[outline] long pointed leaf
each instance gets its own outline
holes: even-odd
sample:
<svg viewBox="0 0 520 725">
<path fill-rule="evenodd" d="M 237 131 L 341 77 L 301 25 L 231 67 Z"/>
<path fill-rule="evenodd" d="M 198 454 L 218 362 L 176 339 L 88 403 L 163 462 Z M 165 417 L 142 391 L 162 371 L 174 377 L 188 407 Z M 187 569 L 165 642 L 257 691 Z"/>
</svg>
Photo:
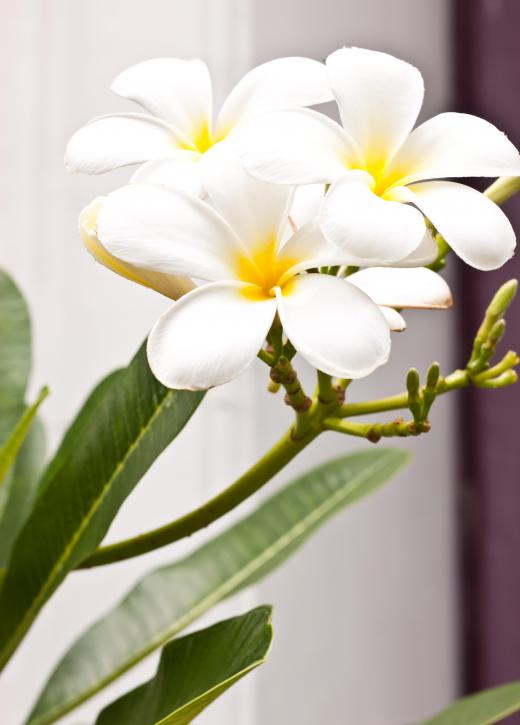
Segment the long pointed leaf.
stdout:
<svg viewBox="0 0 520 725">
<path fill-rule="evenodd" d="M 227 620 L 173 641 L 164 648 L 156 675 L 152 680 L 128 693 L 104 709 L 96 721 L 96 725 L 187 725 L 205 708 L 245 675 L 265 661 L 272 641 L 271 607 L 261 606 L 244 615 Z"/>
<path fill-rule="evenodd" d="M 0 270 L 0 446 L 2 446 L 25 409 L 24 398 L 31 365 L 31 334 L 29 313 L 24 297 L 11 278 L 4 272 Z M 0 487 L 0 524 L 10 495 L 12 476 L 10 472 L 5 476 L 4 485 Z"/>
<path fill-rule="evenodd" d="M 20 451 L 13 467 L 10 484 L 10 492 L 3 515 L 0 521 L 0 569 L 6 568 L 13 543 L 26 520 L 33 506 L 38 488 L 39 477 L 43 466 L 46 444 L 44 427 L 40 419 L 36 418 Z"/>
<path fill-rule="evenodd" d="M 479 692 L 458 700 L 440 713 L 425 721 L 420 725 L 492 725 L 501 721 L 508 716 L 520 711 L 520 682 L 516 682 Z"/>
<path fill-rule="evenodd" d="M 13 408 L 17 409 L 24 398 L 31 365 L 31 333 L 28 309 L 22 294 L 13 281 L 6 273 L 0 270 L 0 442 L 2 442 L 2 421 L 7 411 Z"/>
<path fill-rule="evenodd" d="M 1 489 L 22 445 L 23 445 L 38 410 L 41 404 L 48 394 L 48 388 L 43 388 L 36 401 L 24 411 L 0 448 L 0 489 Z"/>
<path fill-rule="evenodd" d="M 156 381 L 149 368 L 143 346 L 127 368 L 112 374 L 100 384 L 90 396 L 66 435 L 55 457 L 46 471 L 36 503 L 13 548 L 9 565 L 0 593 L 0 667 L 5 664 L 20 642 L 44 604 L 72 568 L 96 549 L 123 502 L 157 457 L 185 425 L 202 399 L 202 393 L 169 390 Z"/>
<path fill-rule="evenodd" d="M 398 450 L 377 449 L 356 453 L 327 463 L 299 478 L 269 499 L 253 513 L 185 558 L 171 565 L 157 569 L 145 576 L 111 612 L 88 629 L 77 641 L 57 666 L 40 696 L 29 718 L 30 725 L 48 725 L 106 686 L 176 634 L 218 602 L 269 572 L 283 561 L 332 515 L 371 492 L 391 478 L 409 459 L 408 453 Z"/>
</svg>

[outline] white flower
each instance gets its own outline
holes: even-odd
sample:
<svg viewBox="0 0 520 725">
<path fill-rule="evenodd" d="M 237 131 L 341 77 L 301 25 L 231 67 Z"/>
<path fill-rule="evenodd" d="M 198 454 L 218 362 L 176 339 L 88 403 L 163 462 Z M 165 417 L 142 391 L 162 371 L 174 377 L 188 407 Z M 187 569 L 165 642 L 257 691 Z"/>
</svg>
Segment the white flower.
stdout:
<svg viewBox="0 0 520 725">
<path fill-rule="evenodd" d="M 97 221 L 100 209 L 107 197 L 97 197 L 81 211 L 79 219 L 79 228 L 80 234 L 87 250 L 99 263 L 121 276 L 129 280 L 154 290 L 172 299 L 176 300 L 194 288 L 194 282 L 187 277 L 176 276 L 142 268 L 123 261 L 113 256 L 101 243 L 97 235 Z"/>
<path fill-rule="evenodd" d="M 491 124 L 475 116 L 458 113 L 441 113 L 412 130 L 421 107 L 424 93 L 422 76 L 416 68 L 387 54 L 354 48 L 334 52 L 326 61 L 332 89 L 340 110 L 342 126 L 319 113 L 308 109 L 274 111 L 254 120 L 241 142 L 243 161 L 249 172 L 263 180 L 285 184 L 332 183 L 320 213 L 320 225 L 328 240 L 358 258 L 359 265 L 392 264 L 413 252 L 424 237 L 423 212 L 462 259 L 481 270 L 497 268 L 513 255 L 516 237 L 509 222 L 497 205 L 475 190 L 459 183 L 437 180 L 448 177 L 499 176 L 520 176 L 520 155 L 504 134 Z"/>
<path fill-rule="evenodd" d="M 132 181 L 157 183 L 197 194 L 201 194 L 199 161 L 210 147 L 228 137 L 244 121 L 262 111 L 311 105 L 332 100 L 325 64 L 307 58 L 289 57 L 270 61 L 255 68 L 244 76 L 227 97 L 214 124 L 212 116 L 212 87 L 208 68 L 202 61 L 165 58 L 147 60 L 125 70 L 113 82 L 111 89 L 121 96 L 137 102 L 153 115 L 123 113 L 97 118 L 78 130 L 69 141 L 65 157 L 66 166 L 73 171 L 96 174 L 131 164 L 144 164 L 133 174 Z"/>
<path fill-rule="evenodd" d="M 349 263 L 349 257 L 327 242 L 314 222 L 307 223 L 282 244 L 293 189 L 252 180 L 222 148 L 213 150 L 221 156 L 219 163 L 206 165 L 204 183 L 212 205 L 184 193 L 149 184 L 132 184 L 107 195 L 98 212 L 95 234 L 105 251 L 134 269 L 209 281 L 184 295 L 158 320 L 148 339 L 148 355 L 151 368 L 160 381 L 172 388 L 205 389 L 236 377 L 253 362 L 278 312 L 285 333 L 299 353 L 313 366 L 329 374 L 353 378 L 365 376 L 387 360 L 390 350 L 389 325 L 376 303 L 360 288 L 371 285 L 366 272 L 381 275 L 375 295 L 379 304 L 387 306 L 407 306 L 402 280 L 392 290 L 391 269 L 367 270 L 358 277 L 357 285 L 332 275 L 304 272 L 325 265 Z M 442 279 L 428 270 L 409 269 L 398 272 L 427 274 L 411 295 L 419 306 L 450 295 Z"/>
</svg>

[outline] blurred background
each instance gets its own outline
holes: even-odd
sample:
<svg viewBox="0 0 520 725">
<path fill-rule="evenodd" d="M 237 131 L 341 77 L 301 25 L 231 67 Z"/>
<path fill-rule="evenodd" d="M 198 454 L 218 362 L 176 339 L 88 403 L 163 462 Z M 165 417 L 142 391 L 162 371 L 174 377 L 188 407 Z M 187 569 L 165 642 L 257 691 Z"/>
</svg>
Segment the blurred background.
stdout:
<svg viewBox="0 0 520 725">
<path fill-rule="evenodd" d="M 128 361 L 168 302 L 152 292 L 124 281 L 92 262 L 77 235 L 77 214 L 92 198 L 128 181 L 128 169 L 100 177 L 71 177 L 62 164 L 66 141 L 79 126 L 97 115 L 131 108 L 108 90 L 111 80 L 124 68 L 144 59 L 163 56 L 204 59 L 211 69 L 218 105 L 245 70 L 277 56 L 304 55 L 322 59 L 339 46 L 352 45 L 388 51 L 419 66 L 426 80 L 426 98 L 421 120 L 444 110 L 471 110 L 497 123 L 519 145 L 520 131 L 516 114 L 520 7 L 516 0 L 187 0 L 1 0 L 0 51 L 3 110 L 0 122 L 0 265 L 12 273 L 30 301 L 34 324 L 35 354 L 32 389 L 48 382 L 53 394 L 43 408 L 52 449 L 93 384 L 107 371 Z M 516 622 L 520 598 L 520 565 L 517 433 L 518 393 L 507 391 L 443 398 L 434 407 L 431 434 L 402 444 L 414 452 L 414 463 L 385 489 L 335 519 L 269 579 L 208 614 L 203 623 L 244 611 L 257 601 L 274 604 L 275 643 L 268 663 L 215 703 L 196 721 L 206 725 L 316 725 L 405 725 L 435 712 L 465 690 L 520 676 L 520 636 Z M 160 525 L 190 509 L 232 481 L 274 441 L 287 424 L 288 412 L 266 390 L 265 368 L 258 364 L 238 381 L 209 393 L 201 409 L 124 505 L 108 535 L 111 541 Z M 1 724 L 20 725 L 54 664 L 82 630 L 114 604 L 146 570 L 175 559 L 204 540 L 207 533 L 134 561 L 70 576 L 48 604 L 0 681 Z M 353 388 L 353 399 L 401 391 L 410 365 L 423 371 L 436 358 L 445 372 L 465 362 L 469 335 L 497 283 L 514 276 L 514 263 L 492 275 L 471 273 L 452 258 L 448 275 L 455 288 L 456 311 L 409 313 L 407 333 L 395 337 L 391 364 Z M 91 723 L 103 705 L 152 674 L 157 658 L 152 657 L 62 722 Z M 311 465 L 361 445 L 328 433 L 281 473 L 264 494 Z M 518 313 L 506 344 L 518 347 Z"/>
</svg>

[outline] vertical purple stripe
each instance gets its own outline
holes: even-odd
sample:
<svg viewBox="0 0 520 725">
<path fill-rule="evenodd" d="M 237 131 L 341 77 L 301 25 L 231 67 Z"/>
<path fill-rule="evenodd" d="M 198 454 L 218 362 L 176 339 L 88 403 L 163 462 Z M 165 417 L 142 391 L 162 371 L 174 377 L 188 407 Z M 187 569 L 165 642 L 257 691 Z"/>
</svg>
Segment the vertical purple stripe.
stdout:
<svg viewBox="0 0 520 725">
<path fill-rule="evenodd" d="M 466 680 L 468 689 L 473 690 L 520 678 L 520 385 L 497 391 L 469 391 L 461 399 L 460 420 L 465 442 L 462 466 L 464 492 L 463 505 L 466 533 L 463 567 L 466 585 L 463 616 L 466 626 Z M 457 0 L 455 31 L 459 110 L 480 115 L 503 129 L 516 145 L 520 145 L 520 0 Z M 461 268 L 459 290 L 459 309 L 464 350 L 468 349 L 467 331 L 475 329 L 485 305 L 498 286 L 507 279 L 520 276 L 520 258 L 519 254 L 503 268 L 493 273 L 484 273 L 465 267 Z M 509 313 L 506 338 L 500 349 L 504 352 L 505 346 L 520 349 L 520 296 Z M 520 235 L 520 198 L 509 201 L 504 209 Z M 520 716 L 507 721 L 520 724 Z"/>
</svg>

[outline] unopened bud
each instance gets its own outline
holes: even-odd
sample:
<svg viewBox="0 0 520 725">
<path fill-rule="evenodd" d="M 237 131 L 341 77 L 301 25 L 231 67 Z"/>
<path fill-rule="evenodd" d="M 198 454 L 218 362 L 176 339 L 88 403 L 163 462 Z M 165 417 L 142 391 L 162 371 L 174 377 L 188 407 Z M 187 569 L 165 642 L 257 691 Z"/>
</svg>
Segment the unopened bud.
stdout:
<svg viewBox="0 0 520 725">
<path fill-rule="evenodd" d="M 430 389 L 434 389 L 437 385 L 439 379 L 440 373 L 440 366 L 438 362 L 433 362 L 430 366 L 427 373 L 426 383 L 426 387 Z"/>
<path fill-rule="evenodd" d="M 421 420 L 422 414 L 422 402 L 420 392 L 420 379 L 418 371 L 413 367 L 408 373 L 407 378 L 408 402 L 408 406 L 413 416 L 415 421 Z"/>
</svg>

